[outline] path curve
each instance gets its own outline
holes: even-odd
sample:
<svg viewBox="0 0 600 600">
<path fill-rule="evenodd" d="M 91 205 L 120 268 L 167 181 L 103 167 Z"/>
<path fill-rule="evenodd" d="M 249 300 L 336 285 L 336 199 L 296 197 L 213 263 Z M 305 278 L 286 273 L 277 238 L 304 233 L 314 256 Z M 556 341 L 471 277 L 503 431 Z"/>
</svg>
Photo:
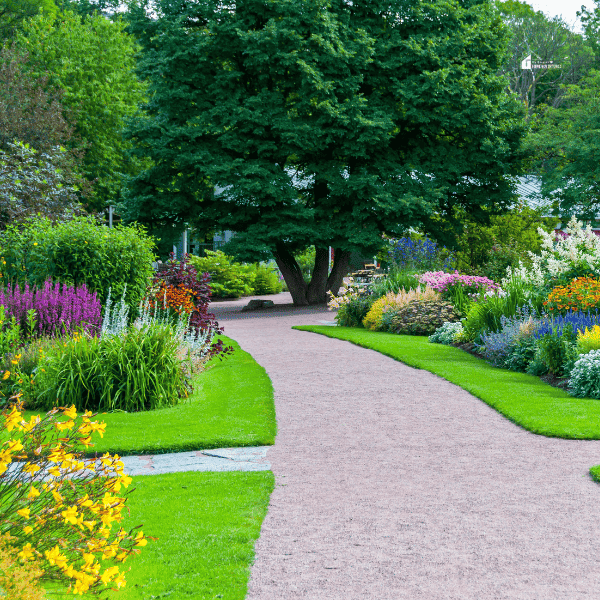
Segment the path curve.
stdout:
<svg viewBox="0 0 600 600">
<path fill-rule="evenodd" d="M 333 314 L 319 308 L 294 309 L 288 306 L 242 314 L 235 312 L 246 302 L 211 304 L 225 330 L 266 369 L 273 382 L 279 431 L 268 457 L 277 481 L 258 542 L 247 600 L 401 600 L 486 600 L 490 599 L 567 600 L 600 599 L 600 487 L 587 475 L 590 465 L 600 463 L 600 442 L 551 439 L 526 432 L 462 389 L 426 371 L 414 369 L 375 352 L 345 342 L 291 329 L 291 325 L 330 322 Z"/>
</svg>

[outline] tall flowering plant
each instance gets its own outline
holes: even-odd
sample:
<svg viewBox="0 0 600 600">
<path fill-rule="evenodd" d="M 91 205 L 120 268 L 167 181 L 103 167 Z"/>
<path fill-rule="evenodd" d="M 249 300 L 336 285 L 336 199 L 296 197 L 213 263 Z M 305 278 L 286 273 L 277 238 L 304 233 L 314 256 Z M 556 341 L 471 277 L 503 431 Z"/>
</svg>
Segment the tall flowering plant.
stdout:
<svg viewBox="0 0 600 600">
<path fill-rule="evenodd" d="M 74 407 L 53 409 L 43 417 L 33 415 L 28 421 L 23 418 L 22 405 L 17 402 L 3 411 L 0 417 L 0 438 L 4 440 L 0 446 L 0 534 L 10 536 L 12 546 L 19 548 L 18 556 L 22 562 L 34 561 L 41 572 L 41 580 L 58 582 L 68 587 L 69 592 L 78 595 L 111 587 L 117 589 L 125 585 L 125 577 L 119 565 L 148 542 L 138 526 L 128 531 L 119 526 L 126 500 L 119 492 L 130 485 L 132 479 L 123 473 L 123 464 L 117 455 L 104 454 L 100 459 L 84 458 L 81 449 L 92 446 L 91 437 L 95 432 L 103 436 L 105 424 L 94 420 L 91 412 L 78 415 Z"/>
<path fill-rule="evenodd" d="M 444 247 L 440 248 L 436 242 L 428 238 L 420 239 L 413 239 L 406 236 L 398 239 L 389 239 L 388 258 L 395 268 L 399 270 L 417 271 L 425 269 L 440 268 L 444 270 L 451 269 L 455 263 L 455 258 L 453 254 Z"/>
<path fill-rule="evenodd" d="M 506 279 L 517 278 L 533 287 L 541 287 L 550 286 L 557 283 L 565 283 L 577 277 L 588 276 L 600 277 L 600 239 L 593 231 L 589 225 L 585 227 L 574 216 L 569 222 L 565 231 L 558 234 L 548 233 L 539 227 L 538 231 L 542 239 L 542 247 L 539 255 L 530 252 L 531 266 L 527 267 L 522 263 L 514 270 L 508 269 Z"/>
<path fill-rule="evenodd" d="M 9 319 L 13 316 L 24 331 L 30 329 L 31 310 L 35 311 L 35 327 L 29 333 L 34 335 L 54 337 L 58 335 L 67 334 L 80 329 L 91 335 L 98 334 L 101 323 L 101 305 L 96 293 L 90 293 L 85 285 L 77 286 L 70 286 L 66 284 L 54 283 L 48 279 L 41 288 L 31 288 L 26 283 L 22 290 L 18 284 L 14 285 L 10 284 L 4 289 L 0 289 L 0 305 L 5 306 L 5 314 Z"/>
</svg>

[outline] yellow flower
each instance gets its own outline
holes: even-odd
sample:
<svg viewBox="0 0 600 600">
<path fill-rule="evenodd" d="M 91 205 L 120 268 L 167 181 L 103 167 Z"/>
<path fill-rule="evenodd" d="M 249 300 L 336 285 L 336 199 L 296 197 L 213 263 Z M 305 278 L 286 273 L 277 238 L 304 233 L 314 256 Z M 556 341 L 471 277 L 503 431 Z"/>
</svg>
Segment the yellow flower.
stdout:
<svg viewBox="0 0 600 600">
<path fill-rule="evenodd" d="M 60 553 L 60 549 L 58 545 L 57 545 L 49 551 L 45 551 L 45 555 L 48 562 L 52 565 L 56 564 L 60 569 L 64 568 L 67 564 L 67 560 L 65 556 Z"/>
<path fill-rule="evenodd" d="M 33 486 L 32 486 L 27 496 L 28 499 L 32 499 L 40 495 L 40 492 Z"/>
<path fill-rule="evenodd" d="M 12 452 L 17 452 L 23 449 L 23 445 L 17 440 L 12 440 L 7 443 L 7 451 Z"/>
<path fill-rule="evenodd" d="M 36 246 L 39 244 L 36 242 L 35 241 L 33 245 Z"/>
<path fill-rule="evenodd" d="M 59 468 L 56 466 L 53 467 L 47 470 L 52 475 L 57 478 L 61 476 L 61 472 Z"/>
<path fill-rule="evenodd" d="M 74 419 L 77 417 L 77 413 L 75 405 L 73 404 L 70 408 L 66 409 L 63 410 L 63 414 L 64 414 L 70 419 Z"/>
<path fill-rule="evenodd" d="M 5 425 L 5 429 L 10 432 L 16 427 L 19 429 L 23 429 L 19 425 L 22 420 L 22 416 L 20 412 L 13 406 L 10 413 L 6 416 Z M 7 379 L 6 373 L 3 379 Z M 10 376 L 10 372 L 8 372 Z"/>
<path fill-rule="evenodd" d="M 78 511 L 76 506 L 72 506 L 61 512 L 65 523 L 69 523 L 75 525 L 77 524 L 77 519 Z"/>
<path fill-rule="evenodd" d="M 28 508 L 22 508 L 24 509 L 17 510 L 17 514 L 23 517 L 23 518 L 28 519 L 30 518 L 30 509 Z"/>
<path fill-rule="evenodd" d="M 23 470 L 24 471 L 29 474 L 32 475 L 41 469 L 40 468 L 37 464 L 27 462 Z"/>
<path fill-rule="evenodd" d="M 118 589 L 125 586 L 126 584 L 124 574 L 120 574 L 114 581 L 114 584 L 116 584 Z"/>
<path fill-rule="evenodd" d="M 18 556 L 24 560 L 28 560 L 34 556 L 34 552 L 30 543 L 26 543 L 21 552 L 19 552 Z"/>
<path fill-rule="evenodd" d="M 119 574 L 119 568 L 115 566 L 106 569 L 100 578 L 100 581 L 106 585 L 116 576 Z"/>
<path fill-rule="evenodd" d="M 142 547 L 146 545 L 147 545 L 147 539 L 144 538 L 143 533 L 141 530 L 136 536 L 135 540 L 136 542 L 136 546 Z"/>
<path fill-rule="evenodd" d="M 33 532 L 33 528 L 30 526 L 26 526 L 23 528 L 23 532 L 27 535 L 28 535 Z"/>
<path fill-rule="evenodd" d="M 18 364 L 18 360 L 11 360 L 11 363 L 15 365 Z"/>
<path fill-rule="evenodd" d="M 56 428 L 60 431 L 62 431 L 66 429 L 71 429 L 74 425 L 74 421 L 72 420 L 67 420 L 69 421 L 61 422 L 57 422 L 56 424 Z"/>
<path fill-rule="evenodd" d="M 33 416 L 31 416 L 30 420 L 27 424 L 23 425 L 24 431 L 28 432 L 32 430 L 34 427 L 40 423 L 40 417 L 37 415 Z"/>
</svg>

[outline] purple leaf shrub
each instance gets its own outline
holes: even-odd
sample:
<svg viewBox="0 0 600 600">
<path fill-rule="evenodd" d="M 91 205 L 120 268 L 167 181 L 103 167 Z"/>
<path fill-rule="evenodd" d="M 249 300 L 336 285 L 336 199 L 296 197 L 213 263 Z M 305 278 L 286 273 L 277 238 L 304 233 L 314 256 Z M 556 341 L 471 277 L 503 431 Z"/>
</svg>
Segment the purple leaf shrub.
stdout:
<svg viewBox="0 0 600 600">
<path fill-rule="evenodd" d="M 18 285 L 9 284 L 5 290 L 0 290 L 0 305 L 4 305 L 8 319 L 14 317 L 25 331 L 27 323 L 27 315 L 29 310 L 35 310 L 37 323 L 33 334 L 52 337 L 80 329 L 91 335 L 95 335 L 99 332 L 101 323 L 101 305 L 96 293 L 90 293 L 84 284 L 76 287 L 58 283 L 53 284 L 48 278 L 42 288 L 30 288 L 27 283 L 22 291 Z"/>
</svg>

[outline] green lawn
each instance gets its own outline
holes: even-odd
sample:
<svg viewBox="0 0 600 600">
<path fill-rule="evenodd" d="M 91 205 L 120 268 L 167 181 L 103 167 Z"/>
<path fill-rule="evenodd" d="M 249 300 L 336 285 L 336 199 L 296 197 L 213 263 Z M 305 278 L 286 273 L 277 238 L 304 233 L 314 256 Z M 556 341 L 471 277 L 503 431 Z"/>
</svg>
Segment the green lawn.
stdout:
<svg viewBox="0 0 600 600">
<path fill-rule="evenodd" d="M 569 396 L 566 392 L 544 383 L 537 377 L 508 371 L 493 367 L 484 361 L 456 348 L 428 342 L 427 337 L 415 336 L 403 336 L 354 328 L 326 326 L 298 326 L 293 329 L 321 334 L 330 337 L 349 341 L 362 347 L 372 349 L 411 366 L 432 372 L 457 385 L 484 401 L 510 420 L 531 432 L 545 436 L 572 439 L 600 439 L 600 401 L 593 399 L 580 399 Z"/>
<path fill-rule="evenodd" d="M 106 422 L 107 428 L 103 439 L 95 434 L 93 452 L 108 452 L 124 454 L 162 453 L 224 447 L 272 445 L 276 434 L 275 413 L 272 384 L 265 370 L 233 340 L 223 337 L 225 343 L 234 347 L 234 353 L 221 361 L 213 358 L 207 370 L 198 374 L 194 382 L 194 393 L 187 400 L 172 408 L 133 413 L 118 412 L 99 415 L 98 419 Z M 26 418 L 35 413 L 27 412 Z"/>
</svg>

